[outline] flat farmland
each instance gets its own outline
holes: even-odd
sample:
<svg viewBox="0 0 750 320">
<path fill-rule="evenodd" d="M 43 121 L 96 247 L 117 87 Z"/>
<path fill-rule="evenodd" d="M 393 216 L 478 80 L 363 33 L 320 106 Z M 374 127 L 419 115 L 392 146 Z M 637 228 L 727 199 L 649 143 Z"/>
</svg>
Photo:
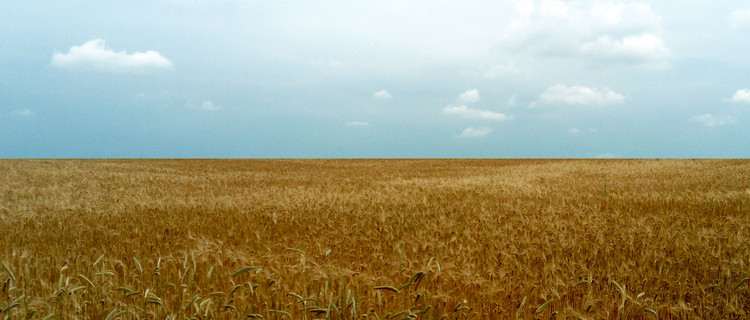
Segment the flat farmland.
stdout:
<svg viewBox="0 0 750 320">
<path fill-rule="evenodd" d="M 456 319 L 747 319 L 750 315 L 750 167 L 750 160 L 345 160 L 312 159 L 308 160 L 0 160 L 0 318 L 19 319 Z"/>
</svg>

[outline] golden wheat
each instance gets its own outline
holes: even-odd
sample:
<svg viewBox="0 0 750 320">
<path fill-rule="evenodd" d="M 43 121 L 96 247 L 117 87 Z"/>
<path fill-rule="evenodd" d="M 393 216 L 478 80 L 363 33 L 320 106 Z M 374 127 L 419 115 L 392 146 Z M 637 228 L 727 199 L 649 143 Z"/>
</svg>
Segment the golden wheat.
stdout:
<svg viewBox="0 0 750 320">
<path fill-rule="evenodd" d="M 0 317 L 12 319 L 247 319 L 509 319 L 744 319 L 750 315 L 750 160 L 315 160 L 0 160 Z"/>
</svg>

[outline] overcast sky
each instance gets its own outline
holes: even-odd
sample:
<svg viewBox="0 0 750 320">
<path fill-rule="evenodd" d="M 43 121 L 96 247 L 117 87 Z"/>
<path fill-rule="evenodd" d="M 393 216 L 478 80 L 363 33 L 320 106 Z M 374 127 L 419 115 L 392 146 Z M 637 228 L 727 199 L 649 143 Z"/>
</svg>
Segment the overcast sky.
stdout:
<svg viewBox="0 0 750 320">
<path fill-rule="evenodd" d="M 156 0 L 152 1 L 5 1 L 0 4 L 0 157 L 692 157 L 750 157 L 750 4 L 746 1 L 367 1 Z"/>
</svg>

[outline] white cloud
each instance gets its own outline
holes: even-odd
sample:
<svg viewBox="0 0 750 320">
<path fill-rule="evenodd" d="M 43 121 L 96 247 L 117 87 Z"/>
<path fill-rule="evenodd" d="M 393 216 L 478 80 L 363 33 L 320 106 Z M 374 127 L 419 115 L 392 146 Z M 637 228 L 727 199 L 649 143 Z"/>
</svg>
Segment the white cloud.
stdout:
<svg viewBox="0 0 750 320">
<path fill-rule="evenodd" d="M 731 13 L 729 17 L 730 22 L 734 28 L 739 28 L 750 27 L 750 9 L 737 8 Z"/>
<path fill-rule="evenodd" d="M 370 124 L 369 122 L 359 121 L 349 121 L 351 122 L 346 122 L 347 127 L 348 126 L 357 127 L 363 127 L 370 126 Z"/>
<path fill-rule="evenodd" d="M 533 0 L 519 0 L 515 2 L 516 9 L 521 15 L 526 16 L 533 14 L 535 10 L 535 4 Z"/>
<path fill-rule="evenodd" d="M 512 119 L 512 116 L 506 116 L 505 114 L 491 111 L 487 110 L 475 109 L 469 108 L 464 105 L 459 106 L 448 106 L 443 109 L 443 112 L 447 114 L 457 115 L 463 118 L 470 119 L 479 119 L 499 121 L 509 120 Z"/>
<path fill-rule="evenodd" d="M 104 39 L 96 39 L 87 42 L 82 45 L 71 47 L 67 53 L 54 53 L 51 62 L 52 66 L 65 69 L 78 69 L 92 71 L 115 73 L 140 73 L 157 69 L 172 69 L 173 65 L 171 61 L 164 57 L 156 51 L 136 52 L 129 54 L 124 51 L 115 52 L 106 47 Z"/>
<path fill-rule="evenodd" d="M 716 126 L 721 126 L 729 124 L 733 124 L 737 122 L 736 117 L 732 116 L 715 116 L 709 113 L 710 114 L 706 114 L 698 116 L 694 116 L 690 118 L 691 121 L 699 123 L 705 126 L 711 127 Z"/>
<path fill-rule="evenodd" d="M 480 96 L 478 90 L 479 89 L 470 89 L 459 95 L 457 102 L 460 104 L 468 104 L 475 103 L 480 101 Z"/>
<path fill-rule="evenodd" d="M 486 110 L 470 108 L 465 105 L 467 104 L 480 102 L 479 90 L 475 89 L 471 89 L 460 94 L 456 101 L 462 105 L 449 105 L 443 109 L 444 113 L 458 116 L 467 119 L 475 119 L 499 121 L 510 120 L 513 116 L 507 116 L 502 113 Z"/>
<path fill-rule="evenodd" d="M 462 131 L 462 133 L 456 137 L 465 138 L 479 138 L 487 136 L 488 134 L 492 132 L 492 128 L 484 127 L 485 126 L 477 128 L 472 127 L 468 127 Z"/>
<path fill-rule="evenodd" d="M 670 52 L 664 45 L 663 40 L 659 37 L 652 34 L 643 34 L 639 35 L 628 36 L 620 39 L 614 39 L 609 36 L 602 36 L 592 42 L 588 42 L 582 45 L 581 51 L 584 55 L 597 57 L 603 60 L 613 60 L 628 63 L 641 63 L 648 62 L 649 59 L 658 60 L 665 60 L 670 56 Z"/>
<path fill-rule="evenodd" d="M 581 86 L 573 86 L 569 87 L 565 85 L 560 84 L 550 87 L 545 90 L 536 101 L 531 104 L 531 108 L 538 105 L 551 105 L 558 104 L 588 106 L 599 106 L 621 104 L 625 102 L 624 96 L 607 88 L 602 89 L 592 88 Z"/>
<path fill-rule="evenodd" d="M 29 109 L 18 109 L 20 110 L 15 110 L 11 112 L 11 114 L 19 116 L 30 117 L 36 115 Z"/>
<path fill-rule="evenodd" d="M 601 61 L 660 66 L 667 66 L 672 55 L 659 35 L 661 29 L 661 18 L 653 10 L 649 4 L 641 3 L 620 3 L 608 2 L 543 0 L 543 1 L 519 1 L 516 7 L 519 17 L 512 22 L 509 31 L 503 41 L 503 46 L 507 49 L 523 54 L 530 53 L 545 56 L 575 56 L 583 58 L 587 61 Z"/>
<path fill-rule="evenodd" d="M 389 92 L 384 89 L 373 93 L 373 97 L 380 99 L 390 99 L 393 97 Z"/>
<path fill-rule="evenodd" d="M 732 102 L 743 103 L 750 103 L 750 90 L 748 89 L 742 89 L 735 92 L 731 99 Z"/>
<path fill-rule="evenodd" d="M 203 101 L 203 102 L 200 108 L 203 110 L 210 111 L 214 111 L 222 109 L 222 107 L 213 103 L 214 102 L 210 101 L 206 100 L 208 101 Z"/>
</svg>

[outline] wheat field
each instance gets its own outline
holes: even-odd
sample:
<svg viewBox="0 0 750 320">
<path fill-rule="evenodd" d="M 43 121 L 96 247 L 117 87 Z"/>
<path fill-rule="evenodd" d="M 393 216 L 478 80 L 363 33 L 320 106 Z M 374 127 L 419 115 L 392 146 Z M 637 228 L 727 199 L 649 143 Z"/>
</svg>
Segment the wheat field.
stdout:
<svg viewBox="0 0 750 320">
<path fill-rule="evenodd" d="M 750 307 L 750 160 L 322 160 L 0 160 L 0 318 L 15 319 L 638 319 L 749 319 Z"/>
</svg>

